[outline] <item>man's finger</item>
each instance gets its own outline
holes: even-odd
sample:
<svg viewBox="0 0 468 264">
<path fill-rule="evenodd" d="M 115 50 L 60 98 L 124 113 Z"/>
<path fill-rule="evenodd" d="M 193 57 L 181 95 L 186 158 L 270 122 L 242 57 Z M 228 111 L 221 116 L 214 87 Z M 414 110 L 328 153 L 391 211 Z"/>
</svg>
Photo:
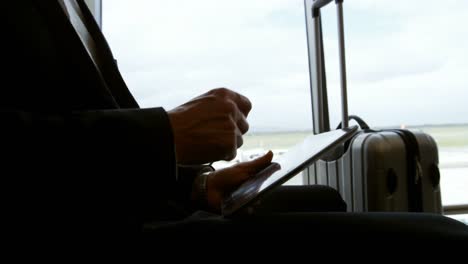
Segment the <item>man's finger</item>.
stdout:
<svg viewBox="0 0 468 264">
<path fill-rule="evenodd" d="M 240 148 L 243 144 L 243 140 L 242 135 L 237 135 L 236 138 L 236 142 L 237 148 Z"/>
<path fill-rule="evenodd" d="M 241 134 L 245 134 L 249 129 L 249 125 L 244 114 L 240 112 L 238 113 L 237 114 L 236 121 L 237 126 L 239 129 L 241 133 Z"/>
<path fill-rule="evenodd" d="M 241 167 L 242 165 L 242 168 L 247 169 L 249 173 L 256 173 L 262 170 L 271 164 L 272 159 L 273 155 L 272 151 L 269 151 L 269 152 L 262 156 L 256 159 L 240 164 Z"/>
<path fill-rule="evenodd" d="M 238 93 L 227 88 L 217 88 L 208 92 L 207 94 L 212 94 L 218 97 L 219 97 L 232 100 L 238 107 L 242 113 L 247 117 L 249 113 L 252 108 L 252 104 L 248 98 Z"/>
<path fill-rule="evenodd" d="M 230 97 L 230 99 L 234 101 L 234 102 L 245 117 L 247 117 L 252 108 L 252 105 L 249 99 L 246 97 L 233 91 L 231 91 L 232 93 Z"/>
</svg>

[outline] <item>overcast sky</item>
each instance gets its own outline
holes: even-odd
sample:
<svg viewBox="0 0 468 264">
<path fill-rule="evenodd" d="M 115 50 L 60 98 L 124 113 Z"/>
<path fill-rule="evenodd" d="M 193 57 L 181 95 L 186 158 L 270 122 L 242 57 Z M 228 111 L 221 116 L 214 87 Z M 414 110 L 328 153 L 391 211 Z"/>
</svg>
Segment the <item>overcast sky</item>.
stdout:
<svg viewBox="0 0 468 264">
<path fill-rule="evenodd" d="M 306 35 L 303 0 L 131 0 L 103 0 L 103 28 L 128 85 L 142 107 L 163 106 L 168 110 L 212 88 L 228 87 L 249 97 L 254 107 L 248 120 L 253 131 L 278 130 L 299 130 L 312 128 Z M 468 0 L 346 0 L 344 6 L 350 113 L 360 115 L 373 126 L 468 123 Z M 333 126 L 339 122 L 340 104 L 338 60 L 335 6 L 330 4 L 323 12 L 329 98 Z"/>
</svg>

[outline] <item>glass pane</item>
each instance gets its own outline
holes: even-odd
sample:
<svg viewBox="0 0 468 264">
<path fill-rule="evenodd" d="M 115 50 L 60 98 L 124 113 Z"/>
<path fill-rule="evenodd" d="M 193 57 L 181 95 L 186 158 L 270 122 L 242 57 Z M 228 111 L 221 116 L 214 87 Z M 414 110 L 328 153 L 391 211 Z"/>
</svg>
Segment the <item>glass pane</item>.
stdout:
<svg viewBox="0 0 468 264">
<path fill-rule="evenodd" d="M 468 1 L 406 0 L 381 1 L 355 0 L 344 2 L 344 11 L 348 77 L 349 113 L 361 116 L 372 127 L 403 127 L 420 129 L 434 136 L 439 148 L 442 200 L 443 204 L 468 204 L 468 130 L 468 93 L 466 77 L 468 66 L 468 23 Z M 340 102 L 336 11 L 334 6 L 330 5 L 323 9 L 324 38 L 331 121 L 332 128 L 340 121 Z"/>
<path fill-rule="evenodd" d="M 233 89 L 249 97 L 255 105 L 249 119 L 252 128 L 245 140 L 245 146 L 240 150 L 236 161 L 252 158 L 272 148 L 278 155 L 311 128 L 311 120 L 303 0 L 257 0 L 143 1 L 105 0 L 103 14 L 103 27 L 129 86 L 143 107 L 161 106 L 170 109 L 211 88 L 225 86 Z M 467 1 L 450 1 L 422 0 L 406 1 L 402 0 L 384 1 L 355 0 L 344 3 L 349 99 L 349 113 L 361 115 L 372 127 L 418 127 L 431 134 L 438 142 L 440 153 L 441 183 L 444 204 L 468 203 L 468 196 L 462 193 L 467 189 L 468 167 L 466 163 L 468 152 L 468 117 L 466 80 L 465 76 L 468 71 L 468 35 Z M 332 128 L 340 121 L 339 76 L 335 8 L 331 5 L 323 9 L 324 37 L 329 99 Z"/>
<path fill-rule="evenodd" d="M 245 139 L 245 145 L 238 151 L 238 155 L 234 161 L 216 163 L 215 167 L 227 166 L 236 162 L 249 160 L 271 149 L 277 157 L 292 145 L 299 142 L 312 128 L 306 35 L 303 0 L 238 0 L 234 1 L 220 0 L 132 0 L 113 0 L 103 2 L 103 29 L 118 61 L 119 66 L 130 89 L 142 107 L 162 106 L 169 110 L 212 88 L 225 87 L 232 89 L 248 97 L 253 103 L 253 109 L 248 118 L 250 130 Z M 293 183 L 302 184 L 302 178 L 298 177 Z"/>
<path fill-rule="evenodd" d="M 468 125 L 449 125 L 444 126 L 425 127 L 423 130 L 432 135 L 438 144 L 439 152 L 439 165 L 441 173 L 441 181 L 442 201 L 444 205 L 449 205 L 468 204 L 468 197 L 467 193 L 468 187 Z"/>
<path fill-rule="evenodd" d="M 468 214 L 464 214 L 460 215 L 449 215 L 448 217 L 452 218 L 461 222 L 467 225 L 468 225 Z"/>
</svg>

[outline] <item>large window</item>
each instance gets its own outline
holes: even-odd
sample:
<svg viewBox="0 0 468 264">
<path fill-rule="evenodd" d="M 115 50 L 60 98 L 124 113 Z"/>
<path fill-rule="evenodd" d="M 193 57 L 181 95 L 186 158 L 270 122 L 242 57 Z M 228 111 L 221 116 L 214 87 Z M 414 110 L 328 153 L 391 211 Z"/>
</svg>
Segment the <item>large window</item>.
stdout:
<svg viewBox="0 0 468 264">
<path fill-rule="evenodd" d="M 246 0 L 228 1 L 212 0 L 190 1 L 165 1 L 144 0 L 128 2 L 129 1 L 104 1 L 103 28 L 117 57 L 120 68 L 130 88 L 143 107 L 162 106 L 169 110 L 212 88 L 225 87 L 232 89 L 248 97 L 253 103 L 253 108 L 248 118 L 250 125 L 250 131 L 234 162 L 248 160 L 270 149 L 278 156 L 291 145 L 300 141 L 312 128 L 308 70 L 307 47 L 305 31 L 303 1 L 258 1 Z M 302 177 L 297 177 L 292 183 L 302 184 Z M 227 166 L 227 162 L 219 162 L 215 166 Z"/>
<path fill-rule="evenodd" d="M 112 47 L 122 72 L 131 90 L 143 107 L 163 106 L 168 110 L 212 88 L 224 86 L 235 90 L 250 98 L 254 107 L 248 119 L 251 127 L 236 161 L 247 160 L 271 148 L 279 155 L 291 145 L 301 140 L 312 128 L 307 52 L 303 0 L 178 0 L 112 0 L 103 3 L 103 29 Z M 466 75 L 468 68 L 468 32 L 467 22 L 468 2 L 461 0 L 438 1 L 434 0 L 401 1 L 379 0 L 352 0 L 344 3 L 350 113 L 360 115 L 373 127 L 411 127 L 421 129 L 431 134 L 437 141 L 440 153 L 441 182 L 444 205 L 468 204 L 468 112 L 467 102 L 468 94 Z M 339 123 L 339 75 L 335 9 L 329 6 L 323 12 L 328 84 L 332 127 Z M 301 184 L 303 178 L 297 177 L 292 183 Z"/>
</svg>

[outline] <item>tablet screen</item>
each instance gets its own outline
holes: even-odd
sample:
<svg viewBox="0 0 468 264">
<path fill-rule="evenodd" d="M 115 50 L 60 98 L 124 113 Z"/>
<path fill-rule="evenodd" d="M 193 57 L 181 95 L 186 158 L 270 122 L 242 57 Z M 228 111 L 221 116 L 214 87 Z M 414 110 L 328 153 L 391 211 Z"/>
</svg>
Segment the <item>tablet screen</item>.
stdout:
<svg viewBox="0 0 468 264">
<path fill-rule="evenodd" d="M 321 158 L 323 154 L 345 142 L 346 140 L 351 138 L 357 131 L 357 126 L 332 131 L 316 135 L 309 135 L 305 140 L 291 148 L 275 162 L 272 163 L 266 168 L 245 182 L 224 201 L 222 210 L 224 215 L 229 215 L 258 199 L 258 197 L 274 187 L 282 184 L 309 166 L 314 162 Z"/>
</svg>

